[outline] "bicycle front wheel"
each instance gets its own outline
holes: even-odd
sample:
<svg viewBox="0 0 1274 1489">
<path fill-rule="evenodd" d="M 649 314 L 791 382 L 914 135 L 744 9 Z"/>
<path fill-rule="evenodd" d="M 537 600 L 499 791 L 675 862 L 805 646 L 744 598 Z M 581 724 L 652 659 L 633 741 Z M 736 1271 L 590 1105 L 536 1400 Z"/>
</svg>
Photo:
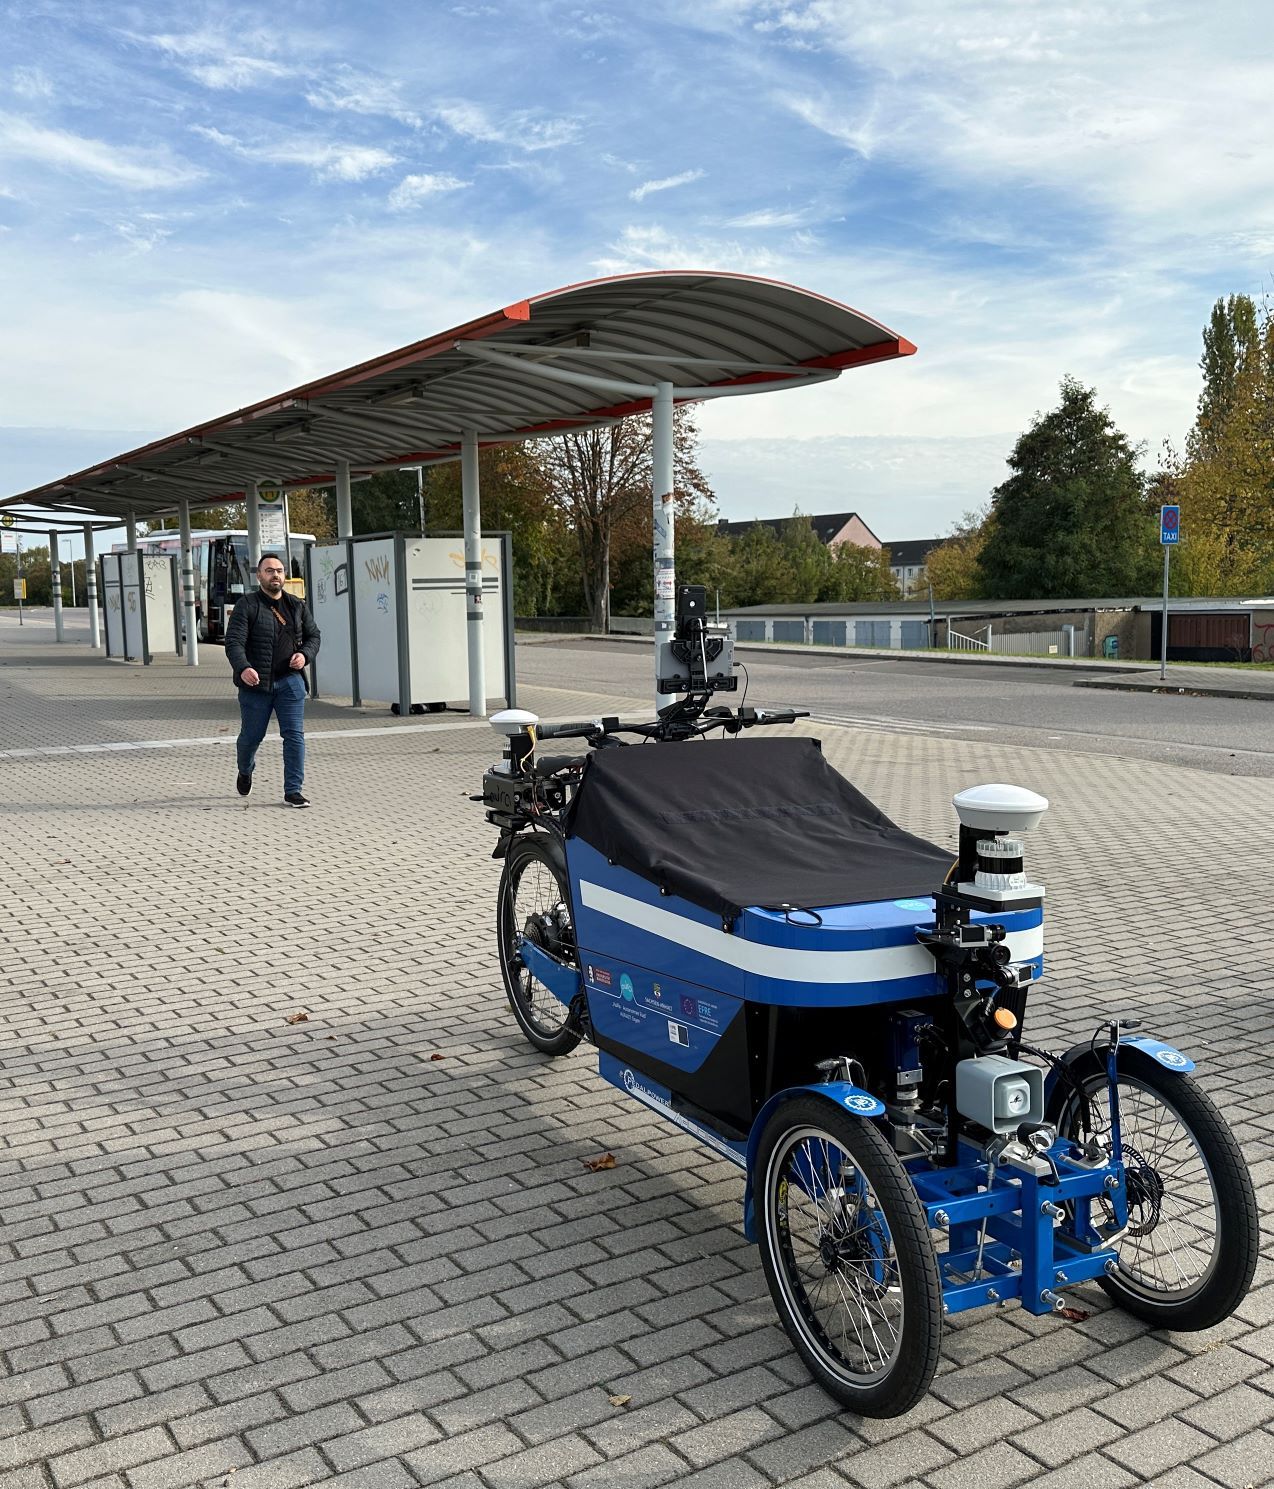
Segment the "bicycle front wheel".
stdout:
<svg viewBox="0 0 1274 1489">
<path fill-rule="evenodd" d="M 1146 1068 L 1134 1074 L 1120 1070 L 1117 1091 L 1129 1213 L 1128 1230 L 1117 1243 L 1118 1269 L 1099 1281 L 1115 1303 L 1155 1327 L 1190 1332 L 1211 1327 L 1230 1315 L 1252 1285 L 1259 1244 L 1258 1214 L 1251 1180 L 1236 1139 L 1212 1101 L 1189 1077 Z M 1073 1089 L 1068 1092 L 1057 1117 L 1059 1134 L 1082 1139 L 1085 1124 L 1100 1137 L 1110 1134 L 1109 1090 L 1104 1068 L 1080 1075 L 1083 1098 Z"/>
<path fill-rule="evenodd" d="M 762 1264 L 778 1315 L 811 1374 L 837 1401 L 861 1415 L 888 1417 L 906 1412 L 926 1393 L 938 1363 L 942 1326 L 941 1284 L 924 1214 L 908 1176 L 881 1133 L 871 1123 L 840 1112 L 825 1100 L 797 1097 L 779 1107 L 762 1133 L 755 1170 Z"/>
</svg>

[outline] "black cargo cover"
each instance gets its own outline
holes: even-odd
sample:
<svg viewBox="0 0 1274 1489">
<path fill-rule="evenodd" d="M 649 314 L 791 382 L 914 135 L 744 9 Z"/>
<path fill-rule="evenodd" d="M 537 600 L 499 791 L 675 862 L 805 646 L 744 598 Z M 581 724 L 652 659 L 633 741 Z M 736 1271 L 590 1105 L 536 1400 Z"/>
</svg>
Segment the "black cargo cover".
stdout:
<svg viewBox="0 0 1274 1489">
<path fill-rule="evenodd" d="M 931 894 L 939 887 L 955 855 L 900 829 L 826 762 L 816 741 L 808 738 L 733 739 L 604 748 L 591 755 L 572 809 L 568 831 L 619 865 L 731 921 L 746 907 L 817 907 Z"/>
</svg>

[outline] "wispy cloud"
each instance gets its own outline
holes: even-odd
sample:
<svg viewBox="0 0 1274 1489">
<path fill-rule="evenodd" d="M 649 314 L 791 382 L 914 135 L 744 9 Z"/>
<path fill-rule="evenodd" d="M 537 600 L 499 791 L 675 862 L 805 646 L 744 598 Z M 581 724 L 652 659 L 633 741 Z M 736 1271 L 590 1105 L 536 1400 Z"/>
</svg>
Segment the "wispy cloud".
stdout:
<svg viewBox="0 0 1274 1489">
<path fill-rule="evenodd" d="M 409 209 L 432 197 L 467 187 L 471 183 L 449 174 L 408 174 L 388 195 L 388 204 L 392 210 L 401 211 Z"/>
<path fill-rule="evenodd" d="M 116 145 L 36 124 L 18 116 L 0 113 L 0 156 L 28 160 L 40 165 L 90 176 L 120 187 L 139 190 L 173 188 L 186 185 L 200 178 L 204 172 L 165 149 L 146 149 Z"/>
<path fill-rule="evenodd" d="M 766 208 L 732 218 L 725 223 L 726 227 L 746 229 L 797 228 L 805 226 L 814 218 L 810 209 L 784 209 Z"/>
<path fill-rule="evenodd" d="M 692 183 L 703 178 L 706 173 L 701 169 L 692 169 L 670 177 L 646 181 L 629 192 L 630 199 L 639 202 L 651 195 Z"/>
<path fill-rule="evenodd" d="M 251 144 L 211 127 L 194 125 L 195 133 L 245 159 L 273 165 L 293 165 L 310 168 L 318 179 L 358 182 L 385 171 L 397 163 L 397 157 L 389 151 L 376 147 L 331 142 L 305 137 L 284 138 L 265 143 Z"/>
<path fill-rule="evenodd" d="M 527 110 L 517 111 L 495 119 L 480 105 L 465 100 L 439 105 L 434 111 L 435 117 L 451 131 L 465 138 L 484 143 L 496 143 L 530 152 L 559 148 L 576 138 L 579 132 L 579 121 L 563 117 L 547 117 L 535 111 Z"/>
<path fill-rule="evenodd" d="M 30 99 L 52 99 L 54 92 L 52 82 L 43 70 L 37 66 L 20 66 L 13 69 L 11 75 L 11 89 L 18 96 Z"/>
<path fill-rule="evenodd" d="M 661 226 L 628 225 L 607 248 L 605 255 L 594 261 L 595 269 L 604 274 L 649 268 L 713 267 L 732 271 L 763 274 L 772 273 L 779 261 L 775 254 L 766 249 L 721 239 L 679 237 Z"/>
<path fill-rule="evenodd" d="M 305 93 L 306 102 L 316 109 L 390 118 L 416 129 L 422 126 L 421 114 L 403 104 L 400 84 L 392 80 L 343 68 L 338 76 L 312 85 Z"/>
<path fill-rule="evenodd" d="M 275 40 L 270 34 L 260 30 L 241 35 L 235 40 L 207 28 L 197 32 L 160 34 L 135 38 L 151 45 L 178 63 L 186 73 L 211 90 L 242 90 L 293 76 L 295 68 L 274 58 Z"/>
</svg>

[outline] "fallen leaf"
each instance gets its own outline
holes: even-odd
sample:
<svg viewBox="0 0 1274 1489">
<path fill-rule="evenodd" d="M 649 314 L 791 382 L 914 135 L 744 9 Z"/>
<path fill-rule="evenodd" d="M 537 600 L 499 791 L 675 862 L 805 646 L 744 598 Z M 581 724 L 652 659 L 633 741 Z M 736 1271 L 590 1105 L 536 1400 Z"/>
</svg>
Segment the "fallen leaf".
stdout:
<svg viewBox="0 0 1274 1489">
<path fill-rule="evenodd" d="M 338 1036 L 330 1035 L 324 1037 L 328 1041 L 335 1041 Z"/>
<path fill-rule="evenodd" d="M 54 866 L 68 865 L 72 864 L 72 860 L 66 859 L 53 861 Z"/>
<path fill-rule="evenodd" d="M 440 1053 L 434 1052 L 429 1057 L 430 1061 L 440 1061 L 444 1059 L 444 1056 Z"/>
<path fill-rule="evenodd" d="M 286 1017 L 286 1024 L 293 1025 L 308 1021 L 308 1013 L 304 1012 L 298 1012 Z"/>
<path fill-rule="evenodd" d="M 1088 1311 L 1070 1307 L 1064 1307 L 1058 1311 L 1058 1316 L 1063 1319 L 1070 1322 L 1083 1322 L 1091 1316 Z"/>
<path fill-rule="evenodd" d="M 604 1170 L 613 1169 L 616 1165 L 617 1161 L 613 1153 L 608 1152 L 599 1156 L 582 1160 L 585 1167 L 594 1172 Z"/>
<path fill-rule="evenodd" d="M 617 1407 L 621 1407 L 627 1405 L 632 1399 L 630 1395 L 611 1395 L 607 1398 L 611 1404 Z"/>
</svg>

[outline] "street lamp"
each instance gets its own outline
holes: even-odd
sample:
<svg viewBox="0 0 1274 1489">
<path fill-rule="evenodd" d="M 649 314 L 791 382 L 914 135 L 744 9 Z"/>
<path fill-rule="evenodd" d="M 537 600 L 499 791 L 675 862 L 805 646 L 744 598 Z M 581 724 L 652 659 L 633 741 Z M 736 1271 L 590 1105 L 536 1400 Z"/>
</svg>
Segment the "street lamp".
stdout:
<svg viewBox="0 0 1274 1489">
<path fill-rule="evenodd" d="M 60 540 L 66 543 L 70 556 L 70 570 L 71 608 L 76 608 L 75 575 L 74 568 L 75 562 L 74 557 L 72 540 L 68 538 Z"/>
</svg>

